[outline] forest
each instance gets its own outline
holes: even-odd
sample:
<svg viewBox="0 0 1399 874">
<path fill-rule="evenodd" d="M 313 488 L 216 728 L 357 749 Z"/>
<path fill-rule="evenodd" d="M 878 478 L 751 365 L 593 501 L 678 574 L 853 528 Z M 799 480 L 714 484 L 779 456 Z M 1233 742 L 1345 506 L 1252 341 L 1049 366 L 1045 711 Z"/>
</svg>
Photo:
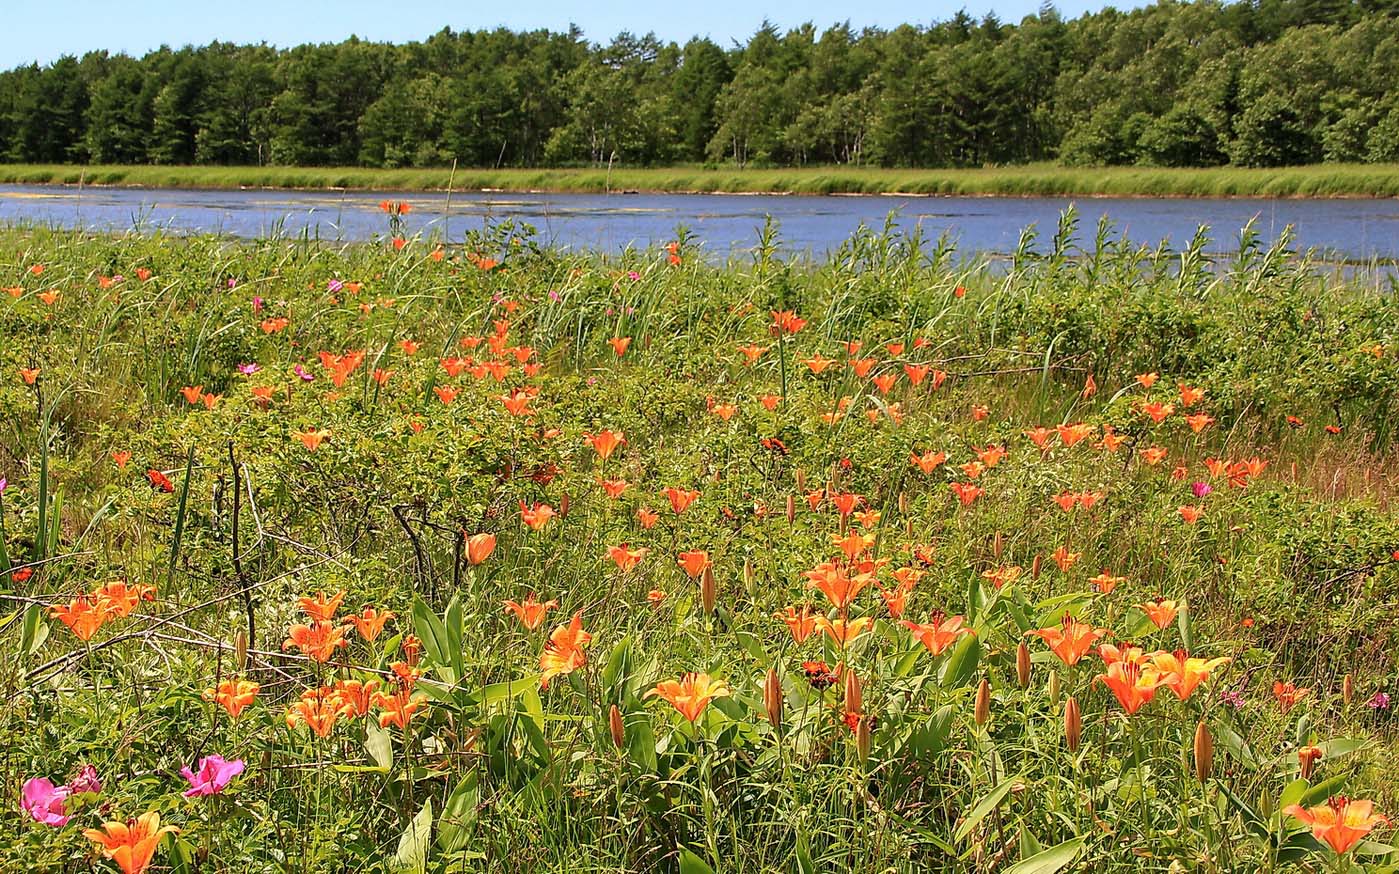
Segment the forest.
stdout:
<svg viewBox="0 0 1399 874">
<path fill-rule="evenodd" d="M 577 26 L 565 32 L 443 29 L 423 41 L 399 45 L 359 40 L 288 48 L 223 43 L 160 49 L 138 58 L 99 50 L 0 72 L 0 161 L 22 163 L 415 167 L 509 167 L 629 165 L 969 167 L 1051 161 L 1073 166 L 1123 165 L 1273 167 L 1322 162 L 1399 162 L 1399 0 L 1267 0 L 1229 2 L 1163 2 L 1127 12 L 1109 8 L 1066 21 L 1051 5 L 1015 24 L 959 13 L 944 21 L 889 29 L 764 25 L 743 44 L 724 46 L 700 36 L 681 44 L 623 32 L 607 42 L 591 42 Z"/>
</svg>

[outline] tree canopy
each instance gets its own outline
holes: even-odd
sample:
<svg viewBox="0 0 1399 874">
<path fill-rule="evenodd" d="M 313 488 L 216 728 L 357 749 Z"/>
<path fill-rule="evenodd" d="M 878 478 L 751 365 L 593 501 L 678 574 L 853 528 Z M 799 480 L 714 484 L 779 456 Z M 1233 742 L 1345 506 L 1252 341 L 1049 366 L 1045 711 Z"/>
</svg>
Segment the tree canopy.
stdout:
<svg viewBox="0 0 1399 874">
<path fill-rule="evenodd" d="M 1333 161 L 1392 161 L 1399 157 L 1399 0 L 1256 0 L 1236 3 L 1163 1 L 1128 13 L 1109 8 L 1065 21 L 1051 5 L 1015 24 L 958 13 L 946 21 L 890 29 L 764 25 L 745 42 L 725 47 L 698 36 L 682 45 L 624 32 L 606 43 L 589 43 L 581 32 L 441 31 L 423 41 L 397 45 L 358 40 L 283 49 L 222 43 L 153 51 L 140 58 L 100 51 L 0 72 L 0 160 L 37 163 L 257 164 L 407 166 L 521 166 L 623 163 L 846 164 L 939 167 L 1054 160 L 1077 165 L 1265 166 Z"/>
</svg>

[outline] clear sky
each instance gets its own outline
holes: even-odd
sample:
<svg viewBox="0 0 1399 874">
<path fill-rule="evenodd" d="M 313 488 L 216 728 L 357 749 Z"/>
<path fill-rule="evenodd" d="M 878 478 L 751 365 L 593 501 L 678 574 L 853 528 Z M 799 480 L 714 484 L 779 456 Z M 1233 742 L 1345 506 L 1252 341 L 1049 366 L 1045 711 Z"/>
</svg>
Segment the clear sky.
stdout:
<svg viewBox="0 0 1399 874">
<path fill-rule="evenodd" d="M 637 34 L 655 32 L 661 39 L 681 41 L 693 35 L 707 35 L 727 48 L 731 40 L 747 38 L 766 17 L 783 29 L 810 20 L 820 27 L 847 20 L 855 27 L 927 23 L 948 18 L 961 7 L 977 19 L 989 10 L 1010 23 L 1036 11 L 1040 0 L 969 0 L 930 3 L 907 0 L 675 0 L 607 0 L 587 2 L 533 0 L 484 3 L 479 0 L 428 0 L 424 2 L 285 0 L 0 0 L 0 69 L 33 62 L 47 63 L 62 55 L 101 49 L 138 55 L 167 43 L 173 47 L 217 40 L 287 46 L 308 42 L 337 42 L 353 34 L 369 40 L 401 42 L 424 38 L 446 26 L 460 31 L 495 27 L 563 30 L 575 22 L 591 41 L 604 42 L 625 29 Z M 1066 18 L 1107 5 L 1126 7 L 1142 5 L 1141 0 L 1060 0 L 1056 5 Z"/>
</svg>

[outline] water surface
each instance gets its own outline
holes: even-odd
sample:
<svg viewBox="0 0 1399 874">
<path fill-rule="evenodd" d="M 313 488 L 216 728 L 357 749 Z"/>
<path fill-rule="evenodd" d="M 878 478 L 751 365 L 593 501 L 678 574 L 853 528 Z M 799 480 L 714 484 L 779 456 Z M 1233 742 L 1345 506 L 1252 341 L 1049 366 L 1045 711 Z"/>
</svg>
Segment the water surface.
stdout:
<svg viewBox="0 0 1399 874">
<path fill-rule="evenodd" d="M 1298 249 L 1314 248 L 1332 258 L 1358 260 L 1399 258 L 1399 199 L 986 198 L 977 197 L 628 194 L 414 193 L 150 189 L 0 185 L 0 223 L 24 222 L 99 230 L 155 229 L 259 237 L 275 233 L 359 242 L 387 232 L 387 220 L 378 203 L 386 198 L 405 201 L 414 207 L 405 219 L 409 233 L 436 233 L 454 241 L 485 221 L 512 218 L 536 226 L 541 242 L 566 247 L 616 251 L 626 247 L 660 245 L 672 239 L 682 223 L 714 254 L 753 246 L 766 214 L 777 219 L 784 248 L 820 257 L 835 248 L 862 224 L 878 228 L 892 209 L 905 232 L 919 226 L 930 240 L 946 233 L 960 250 L 1003 253 L 1013 250 L 1022 228 L 1037 224 L 1043 245 L 1053 233 L 1060 212 L 1073 202 L 1081 215 L 1080 240 L 1092 237 L 1098 219 L 1105 214 L 1133 242 L 1183 247 L 1202 223 L 1210 226 L 1214 252 L 1235 249 L 1240 231 L 1251 219 L 1264 240 L 1273 240 L 1288 224 L 1295 227 Z"/>
</svg>

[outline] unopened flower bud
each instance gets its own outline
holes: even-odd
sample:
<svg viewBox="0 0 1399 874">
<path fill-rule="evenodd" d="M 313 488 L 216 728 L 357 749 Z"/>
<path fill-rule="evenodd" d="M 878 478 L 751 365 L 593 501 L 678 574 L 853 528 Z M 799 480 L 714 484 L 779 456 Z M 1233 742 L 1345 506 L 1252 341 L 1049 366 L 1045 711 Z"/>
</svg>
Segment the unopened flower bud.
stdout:
<svg viewBox="0 0 1399 874">
<path fill-rule="evenodd" d="M 975 700 L 974 713 L 975 722 L 979 726 L 983 726 L 990 720 L 990 695 L 991 691 L 989 681 L 983 678 L 979 684 Z"/>
<path fill-rule="evenodd" d="M 1201 721 L 1197 725 L 1194 736 L 1193 750 L 1195 773 L 1198 780 L 1202 783 L 1206 782 L 1211 776 L 1214 744 L 1212 736 L 1205 722 Z"/>
<path fill-rule="evenodd" d="M 1075 698 L 1070 696 L 1065 704 L 1064 715 L 1064 733 L 1066 744 L 1070 752 L 1076 754 L 1080 746 L 1082 731 L 1082 720 L 1080 710 Z"/>
</svg>

